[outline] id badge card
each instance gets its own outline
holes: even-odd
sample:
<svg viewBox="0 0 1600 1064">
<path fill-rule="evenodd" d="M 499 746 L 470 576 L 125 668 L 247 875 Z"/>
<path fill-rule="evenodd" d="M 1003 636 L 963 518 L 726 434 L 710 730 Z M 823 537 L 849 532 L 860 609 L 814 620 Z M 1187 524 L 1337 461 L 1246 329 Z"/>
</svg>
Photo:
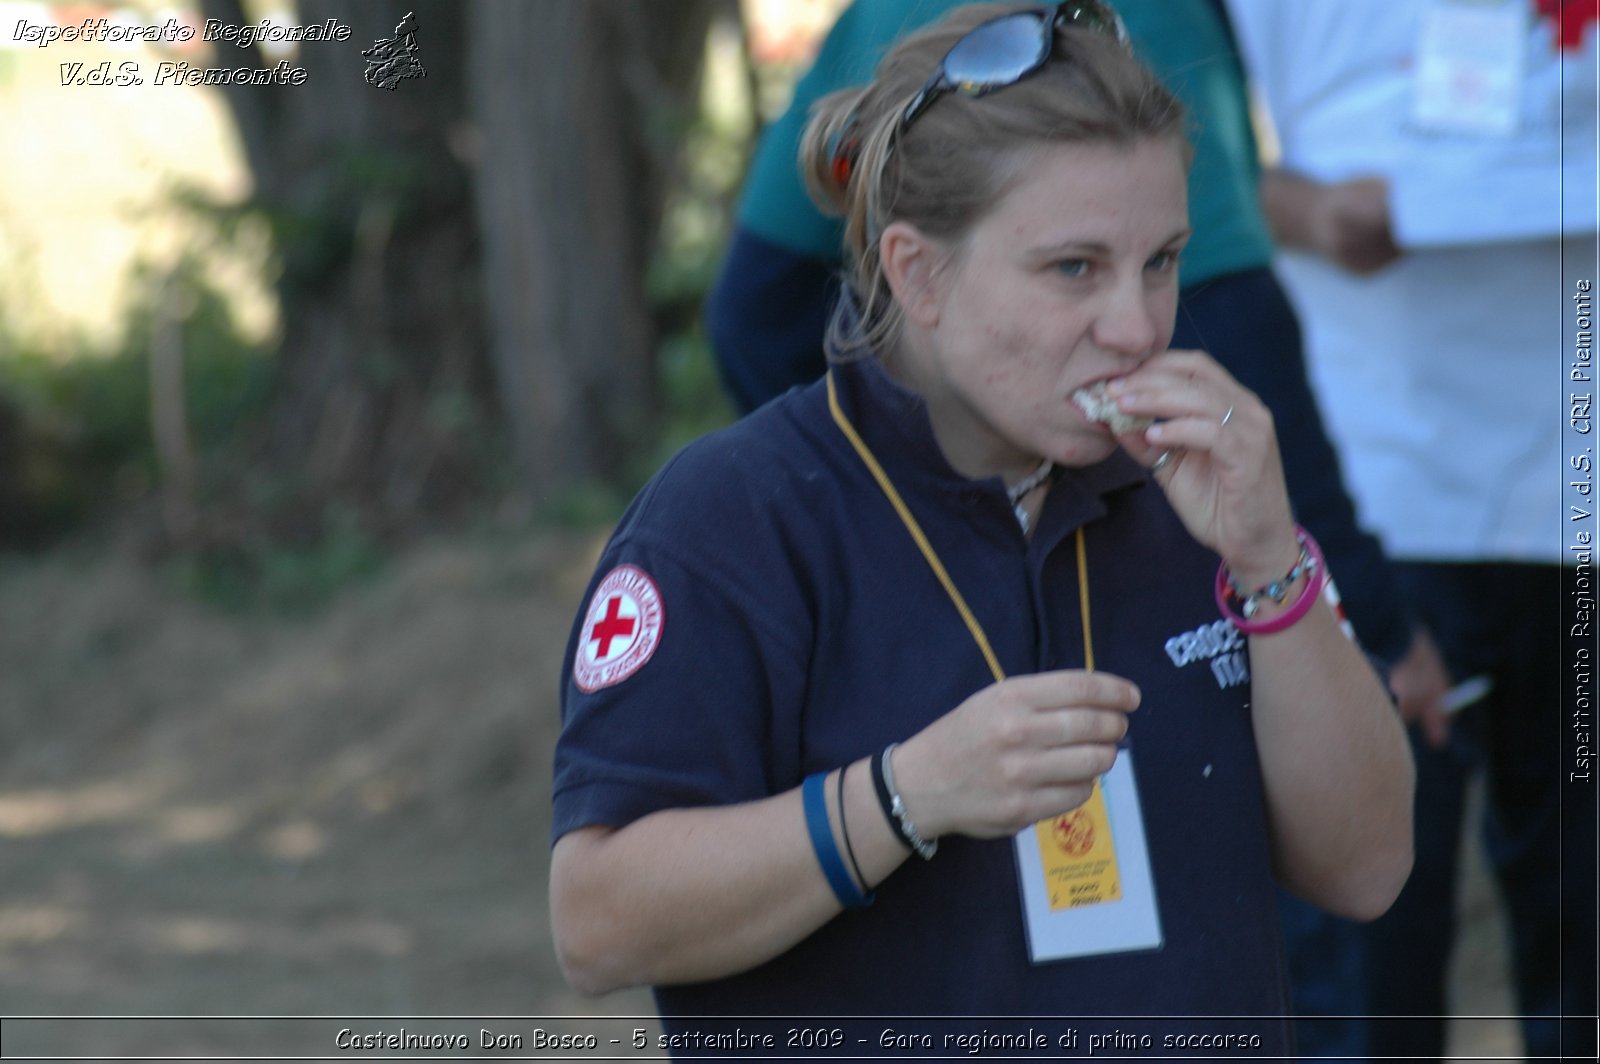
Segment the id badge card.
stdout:
<svg viewBox="0 0 1600 1064">
<path fill-rule="evenodd" d="M 1416 127 L 1430 132 L 1506 136 L 1516 133 L 1520 119 L 1520 95 L 1528 44 L 1526 0 L 1432 0 L 1423 13 L 1416 55 L 1411 120 Z"/>
<path fill-rule="evenodd" d="M 1157 949 L 1163 942 L 1146 838 L 1135 780 L 1131 749 L 1119 749 L 1112 769 L 1097 781 L 1089 800 L 1075 810 L 1026 828 L 1014 837 L 1030 960 L 1035 964 L 1076 957 Z"/>
</svg>

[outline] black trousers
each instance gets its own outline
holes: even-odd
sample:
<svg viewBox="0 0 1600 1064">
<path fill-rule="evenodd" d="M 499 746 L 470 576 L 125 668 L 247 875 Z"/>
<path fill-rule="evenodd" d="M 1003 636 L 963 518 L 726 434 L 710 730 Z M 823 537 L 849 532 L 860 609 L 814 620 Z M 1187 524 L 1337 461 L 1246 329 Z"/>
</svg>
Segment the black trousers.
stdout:
<svg viewBox="0 0 1600 1064">
<path fill-rule="evenodd" d="M 1576 743 L 1572 658 L 1577 649 L 1562 611 L 1571 574 L 1556 565 L 1486 564 L 1405 564 L 1397 567 L 1413 604 L 1433 632 L 1455 680 L 1486 674 L 1495 684 L 1490 696 L 1457 717 L 1449 746 L 1437 751 L 1412 734 L 1418 772 L 1415 869 L 1391 912 L 1364 929 L 1366 980 L 1373 1015 L 1431 1017 L 1372 1021 L 1369 1031 L 1372 1058 L 1440 1058 L 1444 1051 L 1447 967 L 1456 929 L 1455 903 L 1466 789 L 1474 774 L 1483 772 L 1487 786 L 1483 838 L 1511 932 L 1509 945 L 1526 1053 L 1532 1058 L 1595 1059 L 1596 963 L 1596 783 L 1571 778 Z M 1591 1017 L 1562 1022 L 1559 1015 Z"/>
</svg>

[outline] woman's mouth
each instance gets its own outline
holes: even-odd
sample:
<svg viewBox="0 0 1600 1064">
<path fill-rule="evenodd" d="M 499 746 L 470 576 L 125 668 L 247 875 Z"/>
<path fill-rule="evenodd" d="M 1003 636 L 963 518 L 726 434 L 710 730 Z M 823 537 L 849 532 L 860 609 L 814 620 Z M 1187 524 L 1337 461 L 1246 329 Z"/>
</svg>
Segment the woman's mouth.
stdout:
<svg viewBox="0 0 1600 1064">
<path fill-rule="evenodd" d="M 1102 379 L 1080 388 L 1072 393 L 1071 400 L 1089 421 L 1104 425 L 1114 435 L 1144 430 L 1155 422 L 1151 418 L 1127 414 L 1118 407 L 1115 401 L 1106 394 L 1107 381 Z"/>
</svg>

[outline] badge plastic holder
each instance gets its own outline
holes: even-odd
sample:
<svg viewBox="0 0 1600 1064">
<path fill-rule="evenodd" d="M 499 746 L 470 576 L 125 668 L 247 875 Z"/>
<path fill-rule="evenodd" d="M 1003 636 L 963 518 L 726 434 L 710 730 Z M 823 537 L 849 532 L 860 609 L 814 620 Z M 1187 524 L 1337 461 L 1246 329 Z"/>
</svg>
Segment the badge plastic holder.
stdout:
<svg viewBox="0 0 1600 1064">
<path fill-rule="evenodd" d="M 1163 943 L 1158 906 L 1130 749 L 1121 748 L 1112 769 L 1098 780 L 1095 796 L 1078 809 L 1022 830 L 1014 838 L 1030 962 L 1037 964 L 1088 956 L 1157 950 Z M 1083 837 L 1104 830 L 1110 839 Z M 1099 799 L 1103 814 L 1094 807 Z"/>
</svg>

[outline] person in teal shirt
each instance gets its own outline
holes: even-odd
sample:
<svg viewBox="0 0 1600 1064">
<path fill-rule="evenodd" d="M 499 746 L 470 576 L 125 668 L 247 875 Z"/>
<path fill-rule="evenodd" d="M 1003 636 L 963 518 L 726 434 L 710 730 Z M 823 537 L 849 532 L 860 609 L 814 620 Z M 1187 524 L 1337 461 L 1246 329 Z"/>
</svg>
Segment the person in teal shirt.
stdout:
<svg viewBox="0 0 1600 1064">
<path fill-rule="evenodd" d="M 1182 257 L 1182 286 L 1173 348 L 1205 349 L 1270 407 L 1278 425 L 1292 504 L 1301 520 L 1323 543 L 1350 619 L 1367 651 L 1393 667 L 1391 682 L 1404 708 L 1441 695 L 1448 682 L 1429 641 L 1419 637 L 1377 540 L 1360 529 L 1306 377 L 1298 321 L 1271 268 L 1274 245 L 1257 197 L 1258 158 L 1241 63 L 1225 11 L 1213 0 L 1114 0 L 1138 52 L 1188 108 L 1195 153 L 1189 176 L 1189 208 L 1194 234 Z M 839 288 L 843 223 L 822 213 L 807 194 L 796 158 L 811 103 L 835 89 L 867 82 L 892 41 L 961 5 L 950 0 L 857 0 L 840 14 L 784 114 L 765 131 L 747 178 L 728 255 L 706 308 L 708 331 L 726 390 L 741 414 L 822 375 L 826 367 L 823 339 Z M 1357 929 L 1284 894 L 1280 904 L 1297 1011 L 1301 1016 L 1357 1017 L 1364 1012 Z M 1361 1057 L 1365 1044 L 1359 1020 L 1302 1021 L 1296 1030 L 1302 1052 L 1321 1057 Z"/>
</svg>

